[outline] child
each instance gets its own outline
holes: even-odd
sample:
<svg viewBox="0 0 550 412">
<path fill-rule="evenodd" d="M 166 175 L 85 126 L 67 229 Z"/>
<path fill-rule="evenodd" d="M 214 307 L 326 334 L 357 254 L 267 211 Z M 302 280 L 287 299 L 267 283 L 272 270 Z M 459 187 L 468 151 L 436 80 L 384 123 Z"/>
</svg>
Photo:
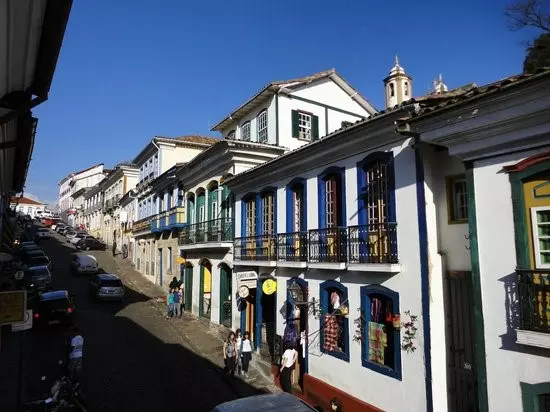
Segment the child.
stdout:
<svg viewBox="0 0 550 412">
<path fill-rule="evenodd" d="M 173 298 L 173 313 L 174 317 L 180 318 L 181 316 L 180 304 L 181 298 L 181 294 L 179 290 L 179 286 L 174 289 Z"/>
<path fill-rule="evenodd" d="M 252 353 L 254 349 L 254 345 L 250 340 L 250 334 L 246 330 L 240 344 L 239 349 L 240 356 L 242 360 L 242 370 L 245 377 L 249 377 L 248 372 L 250 362 L 252 358 Z"/>
<path fill-rule="evenodd" d="M 170 319 L 173 315 L 173 310 L 174 296 L 173 289 L 171 288 L 168 293 L 167 296 L 167 313 L 165 319 Z"/>
</svg>

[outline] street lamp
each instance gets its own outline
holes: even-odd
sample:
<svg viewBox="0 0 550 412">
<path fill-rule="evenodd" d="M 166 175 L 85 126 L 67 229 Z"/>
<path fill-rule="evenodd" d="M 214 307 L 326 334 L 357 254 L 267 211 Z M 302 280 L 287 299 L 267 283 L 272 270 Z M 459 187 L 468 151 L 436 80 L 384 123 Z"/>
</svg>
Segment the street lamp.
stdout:
<svg viewBox="0 0 550 412">
<path fill-rule="evenodd" d="M 307 302 L 304 298 L 304 294 L 301 286 L 297 282 L 293 280 L 291 284 L 288 288 L 288 291 L 292 300 L 292 304 L 296 306 L 306 306 L 311 312 L 315 317 L 317 308 L 315 297 L 312 298 L 311 302 Z"/>
</svg>

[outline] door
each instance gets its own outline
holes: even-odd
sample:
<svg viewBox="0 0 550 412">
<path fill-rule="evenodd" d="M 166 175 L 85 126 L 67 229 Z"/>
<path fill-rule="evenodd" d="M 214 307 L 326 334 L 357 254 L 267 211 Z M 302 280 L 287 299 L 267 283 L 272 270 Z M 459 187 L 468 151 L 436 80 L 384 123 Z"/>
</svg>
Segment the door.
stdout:
<svg viewBox="0 0 550 412">
<path fill-rule="evenodd" d="M 449 412 L 468 412 L 477 410 L 476 376 L 475 369 L 474 346 L 472 331 L 474 326 L 472 320 L 472 288 L 470 272 L 449 272 L 446 279 L 447 293 L 446 318 L 448 339 L 447 356 Z"/>
<path fill-rule="evenodd" d="M 230 328 L 232 321 L 232 271 L 226 265 L 222 265 L 220 268 L 220 323 L 225 326 Z"/>
<path fill-rule="evenodd" d="M 158 249 L 159 261 L 159 283 L 162 287 L 163 283 L 163 257 L 162 248 L 160 248 Z"/>
<path fill-rule="evenodd" d="M 211 265 L 207 260 L 200 265 L 200 292 L 199 311 L 199 315 L 208 319 L 210 319 L 211 313 L 211 281 L 212 277 L 211 272 Z"/>
<path fill-rule="evenodd" d="M 185 294 L 184 298 L 185 310 L 191 312 L 192 310 L 192 300 L 193 278 L 193 267 L 188 265 L 184 269 L 185 274 L 184 285 L 184 294 Z"/>
</svg>

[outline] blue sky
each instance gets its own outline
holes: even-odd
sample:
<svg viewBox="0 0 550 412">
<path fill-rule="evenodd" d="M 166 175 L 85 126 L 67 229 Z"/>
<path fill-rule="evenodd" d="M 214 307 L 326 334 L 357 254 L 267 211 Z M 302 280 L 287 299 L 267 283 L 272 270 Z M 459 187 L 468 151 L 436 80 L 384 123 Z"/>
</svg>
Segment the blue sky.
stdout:
<svg viewBox="0 0 550 412">
<path fill-rule="evenodd" d="M 382 80 L 387 74 L 397 53 L 402 65 L 413 78 L 413 95 L 423 95 L 440 72 L 450 88 L 473 82 L 483 84 L 520 72 L 524 56 L 524 42 L 532 39 L 533 33 L 508 31 L 503 14 L 506 0 L 444 2 L 428 0 L 417 2 L 395 0 L 390 3 L 361 0 L 274 0 L 261 2 L 249 0 L 156 1 L 140 0 L 93 0 L 74 3 L 48 101 L 34 111 L 39 120 L 36 142 L 26 187 L 27 192 L 45 201 L 55 200 L 58 193 L 57 182 L 70 172 L 103 162 L 107 167 L 134 157 L 153 135 L 174 136 L 189 134 L 215 135 L 209 128 L 270 81 L 302 76 L 333 67 L 379 109 L 383 106 Z"/>
</svg>

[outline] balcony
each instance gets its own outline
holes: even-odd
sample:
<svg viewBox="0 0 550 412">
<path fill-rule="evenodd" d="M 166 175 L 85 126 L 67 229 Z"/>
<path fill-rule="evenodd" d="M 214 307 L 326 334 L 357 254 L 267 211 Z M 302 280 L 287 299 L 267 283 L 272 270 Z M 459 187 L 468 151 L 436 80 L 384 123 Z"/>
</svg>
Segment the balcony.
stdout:
<svg viewBox="0 0 550 412">
<path fill-rule="evenodd" d="M 550 349 L 550 270 L 518 270 L 516 272 L 517 276 L 518 292 L 518 303 L 520 311 L 519 328 L 517 331 L 517 343 L 531 346 L 535 346 Z"/>
<path fill-rule="evenodd" d="M 302 232 L 297 232 L 278 234 L 277 237 L 277 265 L 285 267 L 307 267 L 308 251 L 308 232 L 304 231 Z"/>
<path fill-rule="evenodd" d="M 151 231 L 157 233 L 165 231 L 170 231 L 177 228 L 182 228 L 186 225 L 185 220 L 185 211 L 184 207 L 174 207 L 169 210 L 162 212 L 158 214 L 151 219 Z"/>
<path fill-rule="evenodd" d="M 398 255 L 397 250 L 397 224 L 393 223 L 382 223 L 348 227 L 348 269 L 362 271 L 382 271 L 395 273 L 399 271 Z"/>
<path fill-rule="evenodd" d="M 182 230 L 179 239 L 179 245 L 183 246 L 183 249 L 193 249 L 217 247 L 231 247 L 233 239 L 233 223 L 231 218 L 223 219 L 215 219 L 186 226 Z"/>
<path fill-rule="evenodd" d="M 151 231 L 152 227 L 151 223 L 152 219 L 152 217 L 148 217 L 141 219 L 133 223 L 133 232 L 134 234 L 142 232 L 146 233 Z"/>
<path fill-rule="evenodd" d="M 313 268 L 325 269 L 345 269 L 347 260 L 347 228 L 343 227 L 337 227 L 335 228 L 330 228 L 311 230 L 309 232 L 309 266 Z"/>
<path fill-rule="evenodd" d="M 397 246 L 397 225 L 392 223 L 357 226 L 330 228 L 271 235 L 255 236 L 235 239 L 235 261 L 246 261 L 267 262 L 267 266 L 273 266 L 272 262 L 276 260 L 276 266 L 303 268 L 307 267 L 320 269 L 347 270 L 383 273 L 399 273 L 401 269 L 398 259 Z"/>
<path fill-rule="evenodd" d="M 276 266 L 277 262 L 277 235 L 273 234 L 269 234 L 265 235 L 236 238 L 234 242 L 234 252 L 235 260 L 239 261 L 252 262 L 259 265 L 266 266 Z"/>
</svg>

